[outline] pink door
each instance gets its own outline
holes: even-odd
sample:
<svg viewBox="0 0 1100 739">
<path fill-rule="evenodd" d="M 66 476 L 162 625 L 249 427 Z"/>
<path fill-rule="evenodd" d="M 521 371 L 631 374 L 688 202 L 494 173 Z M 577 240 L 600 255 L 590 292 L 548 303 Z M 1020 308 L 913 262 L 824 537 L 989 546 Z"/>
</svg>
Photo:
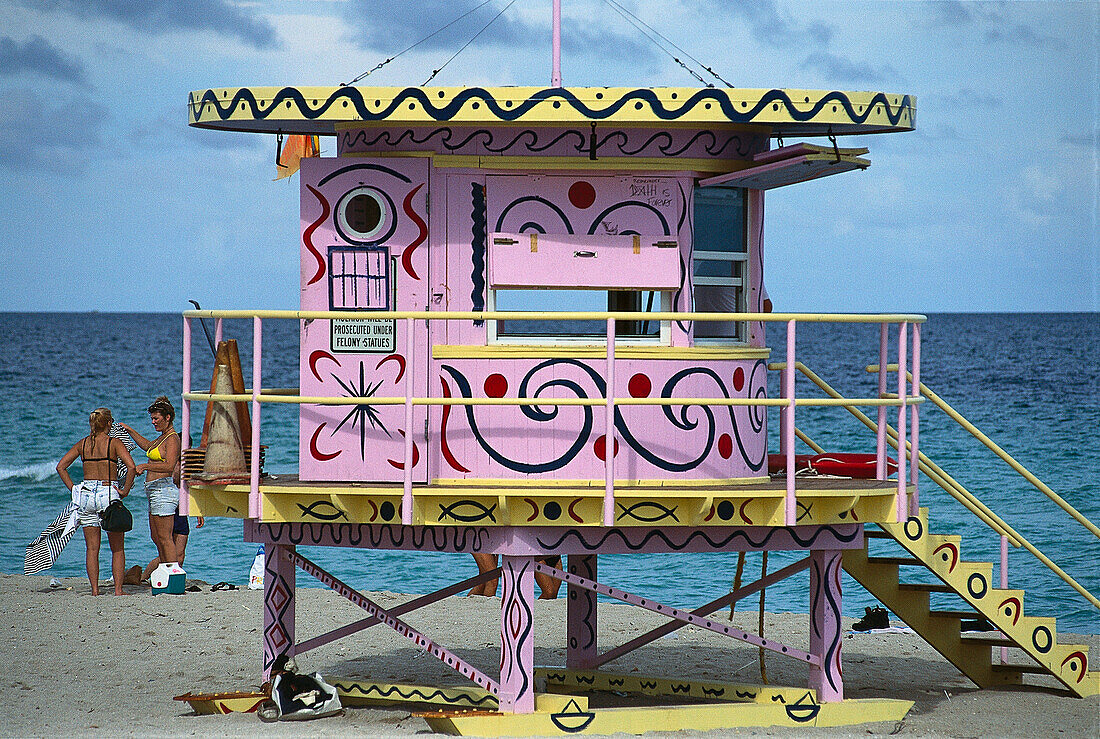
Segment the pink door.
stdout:
<svg viewBox="0 0 1100 739">
<path fill-rule="evenodd" d="M 410 376 L 414 396 L 426 396 L 428 343 L 424 322 L 415 322 L 410 356 L 406 320 L 371 318 L 374 312 L 389 310 L 425 311 L 427 304 L 427 199 L 429 159 L 365 158 L 303 159 L 301 171 L 301 309 L 355 312 L 354 319 L 302 320 L 300 346 L 300 391 L 303 396 L 348 398 L 346 405 L 301 405 L 299 463 L 301 480 L 397 482 L 404 478 L 405 434 L 413 435 L 413 480 L 423 483 L 427 478 L 425 406 L 415 406 L 412 427 L 407 429 L 404 405 L 370 404 L 369 398 L 404 397 Z"/>
</svg>

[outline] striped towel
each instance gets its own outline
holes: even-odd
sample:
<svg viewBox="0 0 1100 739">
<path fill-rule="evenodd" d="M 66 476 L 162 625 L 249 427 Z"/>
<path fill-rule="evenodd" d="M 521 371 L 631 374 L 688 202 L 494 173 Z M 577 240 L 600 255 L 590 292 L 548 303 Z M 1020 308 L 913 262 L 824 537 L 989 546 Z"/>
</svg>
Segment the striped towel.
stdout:
<svg viewBox="0 0 1100 739">
<path fill-rule="evenodd" d="M 75 532 L 77 527 L 68 525 L 70 517 L 75 516 L 76 506 L 70 503 L 54 521 L 30 544 L 26 548 L 24 567 L 24 575 L 30 575 L 35 574 L 52 566 Z"/>
<path fill-rule="evenodd" d="M 24 567 L 24 575 L 31 575 L 51 567 L 59 556 L 77 529 L 77 505 L 70 503 L 54 521 L 32 542 L 26 547 Z M 114 422 L 108 432 L 108 437 L 120 439 L 129 452 L 136 448 L 136 443 L 118 422 Z M 117 475 L 120 482 L 124 480 L 127 472 L 127 466 L 120 458 L 117 462 Z"/>
<path fill-rule="evenodd" d="M 136 443 L 117 421 L 111 425 L 107 436 L 111 438 L 116 438 L 122 441 L 128 452 L 131 452 L 136 447 Z M 117 459 L 117 478 L 120 483 L 124 481 L 127 471 L 127 467 L 121 459 Z"/>
</svg>

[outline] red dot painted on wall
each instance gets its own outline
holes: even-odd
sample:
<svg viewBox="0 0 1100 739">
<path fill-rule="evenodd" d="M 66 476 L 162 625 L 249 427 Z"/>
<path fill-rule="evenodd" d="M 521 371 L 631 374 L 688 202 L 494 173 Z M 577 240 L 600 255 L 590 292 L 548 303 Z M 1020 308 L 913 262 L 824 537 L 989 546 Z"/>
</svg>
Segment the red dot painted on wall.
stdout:
<svg viewBox="0 0 1100 739">
<path fill-rule="evenodd" d="M 735 390 L 739 392 L 743 389 L 745 380 L 745 374 L 743 368 L 739 367 L 735 369 L 733 376 L 733 386 Z"/>
<path fill-rule="evenodd" d="M 631 397 L 638 398 L 649 397 L 652 387 L 650 379 L 644 373 L 637 373 L 632 376 L 628 383 L 628 391 Z"/>
<path fill-rule="evenodd" d="M 581 209 L 585 209 L 591 206 L 595 200 L 595 191 L 593 186 L 589 182 L 581 180 L 576 182 L 570 186 L 568 193 L 568 197 L 571 204 L 575 207 Z"/>
<path fill-rule="evenodd" d="M 729 434 L 724 433 L 719 437 L 718 444 L 718 449 L 719 453 L 723 459 L 728 459 L 731 457 L 733 450 L 733 444 L 732 439 Z"/>
<path fill-rule="evenodd" d="M 508 386 L 506 378 L 497 372 L 488 376 L 484 383 L 484 391 L 487 397 L 496 398 L 503 398 L 507 392 Z"/>
<path fill-rule="evenodd" d="M 594 441 L 593 450 L 598 459 L 602 461 L 606 460 L 606 435 L 601 435 Z M 617 438 L 614 443 L 614 455 L 617 456 L 619 449 L 619 443 Z"/>
</svg>

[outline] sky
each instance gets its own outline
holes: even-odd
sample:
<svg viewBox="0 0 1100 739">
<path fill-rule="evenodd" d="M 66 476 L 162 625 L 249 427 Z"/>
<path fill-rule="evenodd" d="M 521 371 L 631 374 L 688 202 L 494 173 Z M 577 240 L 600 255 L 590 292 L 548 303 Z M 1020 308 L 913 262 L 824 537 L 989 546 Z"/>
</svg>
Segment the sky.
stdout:
<svg viewBox="0 0 1100 739">
<path fill-rule="evenodd" d="M 699 60 L 733 87 L 872 90 L 916 96 L 917 129 L 908 133 L 839 138 L 839 146 L 869 146 L 871 168 L 775 190 L 766 194 L 765 277 L 776 310 L 822 312 L 1099 311 L 1100 284 L 1100 2 L 809 1 L 779 0 L 563 0 L 563 83 L 567 86 L 698 86 L 700 82 L 672 58 Z M 0 0 L 0 311 L 182 311 L 193 298 L 207 308 L 298 308 L 298 178 L 274 182 L 274 136 L 198 130 L 187 127 L 187 95 L 211 87 L 345 84 L 467 12 L 475 11 L 363 79 L 361 85 L 421 85 L 439 68 L 432 85 L 549 85 L 551 0 L 466 0 L 427 3 L 410 0 L 188 0 Z M 680 49 L 658 47 L 617 11 L 628 11 Z M 323 138 L 322 153 L 334 155 L 334 139 Z"/>
</svg>

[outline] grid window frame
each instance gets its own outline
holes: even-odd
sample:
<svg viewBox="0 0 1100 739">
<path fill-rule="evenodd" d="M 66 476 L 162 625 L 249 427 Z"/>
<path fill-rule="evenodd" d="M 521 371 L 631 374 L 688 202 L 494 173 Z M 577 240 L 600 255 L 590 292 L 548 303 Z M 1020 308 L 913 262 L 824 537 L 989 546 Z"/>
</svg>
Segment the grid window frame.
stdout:
<svg viewBox="0 0 1100 739">
<path fill-rule="evenodd" d="M 391 295 L 390 280 L 391 268 L 388 248 L 384 246 L 355 246 L 338 245 L 329 247 L 328 254 L 329 309 L 336 311 L 386 311 L 391 309 Z"/>
</svg>

